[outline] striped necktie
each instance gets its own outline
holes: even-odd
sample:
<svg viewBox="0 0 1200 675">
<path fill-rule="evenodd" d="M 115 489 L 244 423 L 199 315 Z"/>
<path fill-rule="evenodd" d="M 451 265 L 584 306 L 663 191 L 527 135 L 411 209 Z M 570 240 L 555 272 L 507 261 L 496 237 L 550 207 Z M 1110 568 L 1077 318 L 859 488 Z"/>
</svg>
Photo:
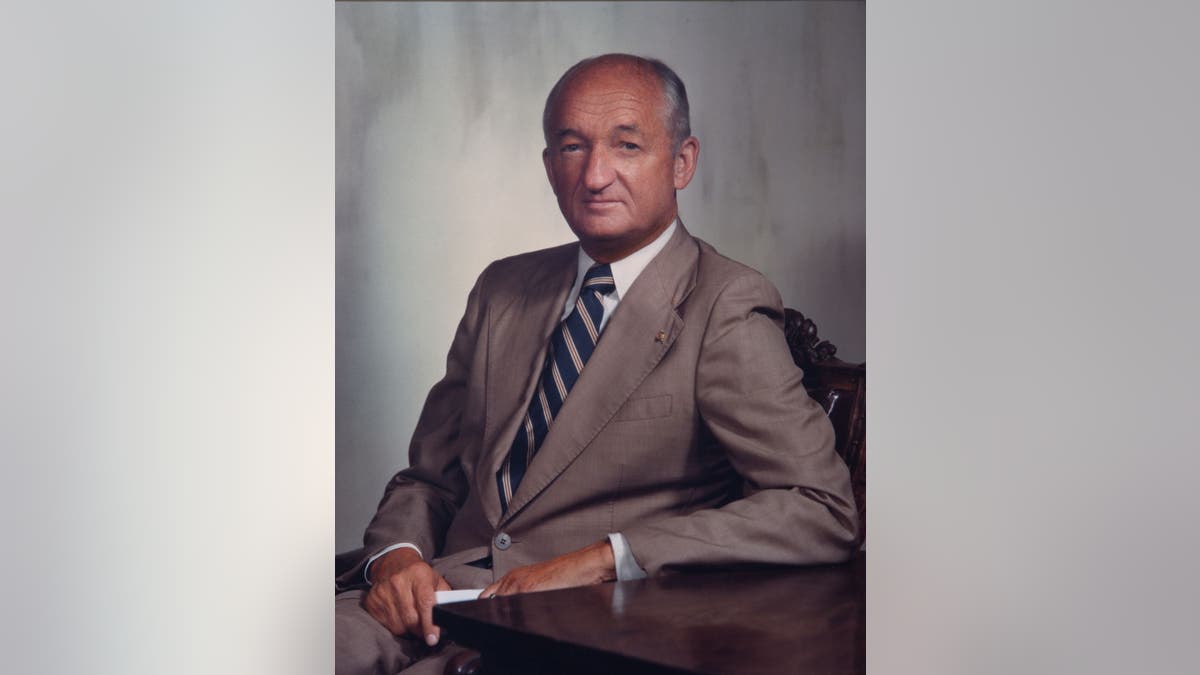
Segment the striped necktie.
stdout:
<svg viewBox="0 0 1200 675">
<path fill-rule="evenodd" d="M 601 297 L 616 289 L 609 264 L 596 264 L 587 271 L 574 308 L 551 337 L 547 358 L 534 395 L 506 458 L 497 475 L 502 512 L 506 510 L 532 459 L 547 433 L 552 422 L 596 346 L 603 312 Z"/>
</svg>

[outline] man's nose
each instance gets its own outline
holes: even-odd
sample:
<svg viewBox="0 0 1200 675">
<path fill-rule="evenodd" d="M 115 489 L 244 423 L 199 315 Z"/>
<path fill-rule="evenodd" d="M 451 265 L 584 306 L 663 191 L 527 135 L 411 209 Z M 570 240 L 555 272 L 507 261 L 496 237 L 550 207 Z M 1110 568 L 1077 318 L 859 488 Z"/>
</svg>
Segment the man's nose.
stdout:
<svg viewBox="0 0 1200 675">
<path fill-rule="evenodd" d="M 613 182 L 615 175 L 611 159 L 602 147 L 593 149 L 588 155 L 583 176 L 585 185 L 588 190 L 595 192 L 599 192 Z"/>
</svg>

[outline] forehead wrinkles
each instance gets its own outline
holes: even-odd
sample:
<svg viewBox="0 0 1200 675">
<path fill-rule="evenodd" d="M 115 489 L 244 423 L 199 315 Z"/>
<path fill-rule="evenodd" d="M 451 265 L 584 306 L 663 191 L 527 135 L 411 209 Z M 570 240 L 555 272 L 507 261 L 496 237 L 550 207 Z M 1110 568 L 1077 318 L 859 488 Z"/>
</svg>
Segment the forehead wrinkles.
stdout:
<svg viewBox="0 0 1200 675">
<path fill-rule="evenodd" d="M 615 123 L 634 123 L 646 127 L 656 118 L 665 123 L 666 119 L 665 107 L 656 92 L 647 92 L 645 87 L 627 87 L 622 87 L 590 90 L 584 87 L 566 92 L 562 98 L 559 108 L 559 127 L 573 127 L 579 122 L 601 120 L 607 120 Z"/>
</svg>

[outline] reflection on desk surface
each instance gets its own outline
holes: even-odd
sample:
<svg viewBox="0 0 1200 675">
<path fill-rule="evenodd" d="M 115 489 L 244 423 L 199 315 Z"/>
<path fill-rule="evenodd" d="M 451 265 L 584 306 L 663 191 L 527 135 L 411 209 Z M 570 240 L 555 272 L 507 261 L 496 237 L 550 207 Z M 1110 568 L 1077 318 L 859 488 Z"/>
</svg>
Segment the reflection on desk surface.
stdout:
<svg viewBox="0 0 1200 675">
<path fill-rule="evenodd" d="M 865 672 L 865 553 L 854 561 L 845 565 L 720 572 L 684 572 L 652 579 L 521 595 L 447 606 L 438 610 L 455 639 L 484 651 L 486 661 L 489 647 L 525 654 L 555 652 L 548 656 L 581 672 L 599 672 L 620 662 L 625 672 L 760 673 Z M 514 651 L 517 643 L 524 643 L 522 652 Z"/>
</svg>

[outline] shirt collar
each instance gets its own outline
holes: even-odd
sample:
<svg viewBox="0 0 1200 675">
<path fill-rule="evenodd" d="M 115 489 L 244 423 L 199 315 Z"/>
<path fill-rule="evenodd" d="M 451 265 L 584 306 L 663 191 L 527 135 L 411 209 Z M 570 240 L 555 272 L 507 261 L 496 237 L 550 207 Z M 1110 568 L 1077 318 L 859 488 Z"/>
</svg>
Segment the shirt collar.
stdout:
<svg viewBox="0 0 1200 675">
<path fill-rule="evenodd" d="M 674 232 L 679 222 L 677 218 L 653 241 L 622 259 L 609 263 L 612 273 L 616 289 L 615 294 L 618 300 L 622 298 L 640 274 L 649 263 L 666 244 Z M 596 262 L 588 256 L 581 245 L 578 252 L 577 287 L 581 284 L 587 270 Z"/>
</svg>

